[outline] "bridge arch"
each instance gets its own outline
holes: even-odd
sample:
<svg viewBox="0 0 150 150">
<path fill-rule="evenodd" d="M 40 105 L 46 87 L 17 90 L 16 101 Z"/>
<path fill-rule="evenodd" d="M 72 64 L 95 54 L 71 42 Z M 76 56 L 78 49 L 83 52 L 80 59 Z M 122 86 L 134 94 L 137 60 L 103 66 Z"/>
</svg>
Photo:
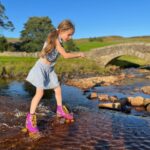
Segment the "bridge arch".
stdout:
<svg viewBox="0 0 150 150">
<path fill-rule="evenodd" d="M 106 66 L 111 60 L 121 56 L 123 55 L 127 55 L 139 57 L 139 58 L 143 59 L 150 64 L 150 43 L 125 43 L 123 44 L 118 44 L 110 46 L 105 46 L 107 47 L 93 49 L 89 52 L 87 53 L 87 57 L 88 57 L 94 60 L 99 64 L 102 66 Z"/>
</svg>

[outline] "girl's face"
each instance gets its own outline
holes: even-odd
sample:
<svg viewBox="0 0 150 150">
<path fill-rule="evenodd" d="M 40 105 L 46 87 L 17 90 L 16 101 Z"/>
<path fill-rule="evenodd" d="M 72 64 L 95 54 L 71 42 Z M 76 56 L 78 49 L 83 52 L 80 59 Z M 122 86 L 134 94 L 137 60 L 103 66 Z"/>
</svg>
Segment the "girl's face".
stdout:
<svg viewBox="0 0 150 150">
<path fill-rule="evenodd" d="M 71 29 L 64 31 L 60 31 L 59 35 L 61 39 L 65 42 L 70 40 L 71 39 L 74 32 L 74 30 L 72 29 Z"/>
</svg>

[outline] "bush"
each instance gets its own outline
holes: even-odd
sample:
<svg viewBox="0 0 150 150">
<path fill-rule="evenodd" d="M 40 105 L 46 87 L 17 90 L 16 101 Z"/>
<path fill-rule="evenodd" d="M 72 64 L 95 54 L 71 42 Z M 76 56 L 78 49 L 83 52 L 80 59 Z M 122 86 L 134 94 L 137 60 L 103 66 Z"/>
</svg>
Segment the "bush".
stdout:
<svg viewBox="0 0 150 150">
<path fill-rule="evenodd" d="M 103 38 L 101 37 L 95 37 L 91 38 L 90 36 L 89 41 L 92 42 L 94 41 L 103 42 Z"/>
<path fill-rule="evenodd" d="M 2 36 L 0 38 L 0 52 L 7 51 L 8 47 L 8 43 L 6 38 Z"/>
<path fill-rule="evenodd" d="M 16 50 L 13 44 L 12 43 L 8 43 L 7 51 L 16 51 Z"/>
<path fill-rule="evenodd" d="M 65 48 L 68 52 L 71 51 L 79 51 L 79 49 L 75 44 L 73 41 L 74 40 L 71 40 L 67 42 L 66 41 Z"/>
</svg>

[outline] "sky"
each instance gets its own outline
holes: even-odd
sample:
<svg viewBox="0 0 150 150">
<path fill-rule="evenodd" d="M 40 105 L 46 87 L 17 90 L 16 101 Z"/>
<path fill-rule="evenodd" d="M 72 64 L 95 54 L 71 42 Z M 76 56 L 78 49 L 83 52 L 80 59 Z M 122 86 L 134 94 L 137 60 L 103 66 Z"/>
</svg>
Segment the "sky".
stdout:
<svg viewBox="0 0 150 150">
<path fill-rule="evenodd" d="M 20 37 L 20 33 L 24 28 L 24 24 L 28 21 L 29 17 L 33 17 L 34 16 L 38 17 L 47 16 L 52 20 L 52 23 L 56 28 L 60 22 L 65 19 L 70 19 L 75 25 L 76 30 L 73 37 L 74 39 L 94 37 L 105 36 L 110 36 L 114 35 L 127 37 L 140 36 L 146 36 L 150 35 L 150 0 L 0 0 L 3 5 L 4 5 L 6 10 L 5 13 L 13 23 L 15 27 L 15 29 L 13 32 L 4 30 L 0 31 L 5 37 Z"/>
</svg>

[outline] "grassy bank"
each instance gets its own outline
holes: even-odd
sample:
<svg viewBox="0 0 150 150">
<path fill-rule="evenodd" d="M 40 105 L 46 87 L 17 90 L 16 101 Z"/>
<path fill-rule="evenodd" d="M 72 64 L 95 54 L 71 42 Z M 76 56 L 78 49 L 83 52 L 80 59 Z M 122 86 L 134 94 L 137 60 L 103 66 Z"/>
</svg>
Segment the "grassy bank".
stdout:
<svg viewBox="0 0 150 150">
<path fill-rule="evenodd" d="M 85 74 L 100 73 L 100 74 L 104 73 L 108 71 L 107 69 L 102 67 L 95 63 L 97 62 L 94 61 L 89 59 L 83 58 L 69 59 L 65 59 L 61 57 L 60 57 L 57 64 L 56 65 L 56 72 L 58 72 L 60 74 L 67 72 L 67 73 L 76 74 L 76 73 Z"/>
<path fill-rule="evenodd" d="M 60 57 L 57 62 L 55 69 L 58 74 L 66 73 L 71 74 L 78 74 L 76 73 L 84 74 L 99 73 L 103 73 L 107 71 L 107 69 L 105 69 L 97 65 L 94 61 L 86 59 L 87 58 L 71 59 L 65 59 L 61 57 Z M 22 77 L 26 76 L 27 74 L 34 64 L 36 62 L 37 58 L 21 57 L 4 56 L 0 56 L 0 73 L 2 72 L 3 68 L 4 67 L 5 67 L 8 74 L 14 74 L 15 76 Z"/>
<path fill-rule="evenodd" d="M 7 74 L 14 74 L 16 77 L 16 75 L 20 75 L 22 76 L 26 74 L 30 69 L 33 65 L 37 59 L 36 58 L 22 57 L 6 56 L 0 56 L 0 74 L 2 71 L 4 66 L 7 72 Z"/>
<path fill-rule="evenodd" d="M 105 74 L 106 72 L 110 72 L 108 68 L 103 68 L 99 66 L 93 60 L 85 59 L 87 58 L 71 59 L 65 59 L 61 57 L 58 60 L 58 61 L 55 68 L 56 72 L 61 75 L 61 74 L 65 73 L 70 74 L 81 74 L 79 75 L 86 74 Z M 1 56 L 0 59 L 0 74 L 2 71 L 4 66 L 6 68 L 7 74 L 12 74 L 20 78 L 26 76 L 27 74 L 34 64 L 36 62 L 37 58 L 21 57 Z M 128 68 L 131 65 L 136 64 L 141 65 L 145 65 L 145 61 L 134 57 L 128 56 L 123 56 L 121 57 L 120 57 L 116 60 L 112 62 L 112 63 L 121 67 L 122 66 L 127 66 L 128 64 Z"/>
</svg>

